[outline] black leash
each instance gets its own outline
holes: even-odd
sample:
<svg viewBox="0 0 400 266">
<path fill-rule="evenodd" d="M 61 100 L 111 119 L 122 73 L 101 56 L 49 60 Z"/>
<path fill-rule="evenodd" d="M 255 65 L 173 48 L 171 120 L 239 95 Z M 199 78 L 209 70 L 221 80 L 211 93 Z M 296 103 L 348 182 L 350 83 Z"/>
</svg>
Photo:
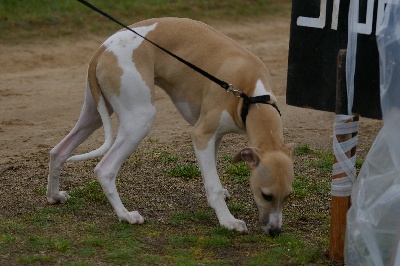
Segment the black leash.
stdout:
<svg viewBox="0 0 400 266">
<path fill-rule="evenodd" d="M 144 36 L 140 34 L 114 18 L 103 11 L 94 6 L 85 0 L 76 0 L 93 10 L 104 16 L 128 30 L 139 36 L 150 43 L 173 57 L 186 65 L 209 79 L 220 86 L 228 92 L 233 92 L 234 94 L 239 93 L 237 97 L 243 98 L 243 105 L 241 115 L 244 125 L 246 122 L 246 118 L 248 113 L 248 109 L 250 104 L 255 104 L 259 103 L 268 104 L 274 107 L 278 112 L 281 116 L 281 114 L 276 104 L 268 102 L 270 99 L 270 95 L 267 95 L 252 97 L 247 96 L 247 95 L 239 90 L 234 89 L 233 85 L 221 80 L 200 68 L 187 61 L 155 43 Z"/>
<path fill-rule="evenodd" d="M 180 61 L 209 79 L 219 85 L 226 90 L 231 86 L 231 85 L 226 82 L 219 79 L 189 62 L 171 52 L 155 43 L 144 36 L 143 36 L 134 30 L 125 25 L 106 13 L 84 0 L 76 0 L 79 2 L 83 4 L 111 20 L 128 30 L 139 36 L 165 52 Z"/>
</svg>

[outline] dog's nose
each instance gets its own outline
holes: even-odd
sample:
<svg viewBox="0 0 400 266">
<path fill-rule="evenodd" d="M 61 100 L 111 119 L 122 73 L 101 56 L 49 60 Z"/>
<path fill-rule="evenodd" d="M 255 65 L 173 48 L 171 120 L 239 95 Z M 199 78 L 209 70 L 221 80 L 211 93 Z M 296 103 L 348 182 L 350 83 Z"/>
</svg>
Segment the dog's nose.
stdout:
<svg viewBox="0 0 400 266">
<path fill-rule="evenodd" d="M 272 238 L 273 237 L 279 236 L 279 235 L 281 231 L 281 229 L 277 227 L 272 227 L 271 229 L 270 227 L 269 234 Z"/>
</svg>

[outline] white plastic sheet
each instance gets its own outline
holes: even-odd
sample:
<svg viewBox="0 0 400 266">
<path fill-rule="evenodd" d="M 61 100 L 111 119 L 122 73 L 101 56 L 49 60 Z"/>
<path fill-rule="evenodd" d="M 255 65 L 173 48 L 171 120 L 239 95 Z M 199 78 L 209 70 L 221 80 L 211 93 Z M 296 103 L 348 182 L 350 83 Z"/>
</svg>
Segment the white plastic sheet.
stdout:
<svg viewBox="0 0 400 266">
<path fill-rule="evenodd" d="M 345 245 L 345 264 L 350 265 L 400 265 L 400 248 L 399 244 L 400 238 L 400 5 L 399 0 L 390 0 L 387 6 L 382 25 L 377 33 L 377 39 L 380 58 L 380 81 L 381 101 L 384 125 L 373 145 L 365 161 L 353 188 L 352 195 L 352 206 L 347 215 L 347 225 Z"/>
</svg>

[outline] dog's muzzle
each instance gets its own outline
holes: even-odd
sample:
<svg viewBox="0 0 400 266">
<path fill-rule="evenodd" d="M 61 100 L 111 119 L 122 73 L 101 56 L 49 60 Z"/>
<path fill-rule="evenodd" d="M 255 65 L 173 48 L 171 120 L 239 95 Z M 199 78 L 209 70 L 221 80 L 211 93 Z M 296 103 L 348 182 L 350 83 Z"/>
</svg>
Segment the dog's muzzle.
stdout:
<svg viewBox="0 0 400 266">
<path fill-rule="evenodd" d="M 281 228 L 272 226 L 269 224 L 265 226 L 262 226 L 263 231 L 267 233 L 272 237 L 274 237 L 279 236 L 281 232 Z"/>
<path fill-rule="evenodd" d="M 263 231 L 267 233 L 272 237 L 276 237 L 277 236 L 281 233 L 282 219 L 282 212 L 275 212 L 269 214 L 269 220 L 267 225 L 263 226 L 262 227 Z"/>
</svg>

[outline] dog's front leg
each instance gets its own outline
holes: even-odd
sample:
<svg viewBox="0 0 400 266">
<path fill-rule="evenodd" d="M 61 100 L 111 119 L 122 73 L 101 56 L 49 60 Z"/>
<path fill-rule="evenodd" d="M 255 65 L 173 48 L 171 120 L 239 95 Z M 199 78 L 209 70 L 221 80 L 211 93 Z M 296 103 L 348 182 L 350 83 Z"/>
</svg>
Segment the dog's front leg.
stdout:
<svg viewBox="0 0 400 266">
<path fill-rule="evenodd" d="M 195 127 L 192 132 L 192 139 L 195 152 L 200 168 L 203 179 L 209 205 L 214 209 L 218 218 L 220 225 L 226 228 L 240 232 L 247 232 L 247 228 L 244 221 L 236 219 L 230 212 L 224 199 L 229 195 L 226 190 L 222 186 L 217 172 L 216 165 L 217 137 L 215 135 L 210 138 L 203 134 Z"/>
</svg>

